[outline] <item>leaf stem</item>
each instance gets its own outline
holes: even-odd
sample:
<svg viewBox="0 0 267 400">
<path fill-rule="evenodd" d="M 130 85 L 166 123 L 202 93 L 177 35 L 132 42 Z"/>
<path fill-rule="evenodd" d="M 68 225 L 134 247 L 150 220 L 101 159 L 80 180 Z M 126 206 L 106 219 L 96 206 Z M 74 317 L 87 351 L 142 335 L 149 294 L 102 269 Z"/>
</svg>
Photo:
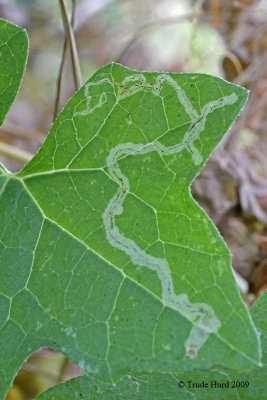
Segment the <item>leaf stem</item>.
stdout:
<svg viewBox="0 0 267 400">
<path fill-rule="evenodd" d="M 36 130 L 29 130 L 19 125 L 12 123 L 14 122 L 9 122 L 5 121 L 3 125 L 1 126 L 0 131 L 0 135 L 6 135 L 10 136 L 17 137 L 24 140 L 35 140 L 42 143 L 45 139 L 46 135 L 40 131 Z"/>
<path fill-rule="evenodd" d="M 68 359 L 64 354 L 63 358 L 62 363 L 60 367 L 58 379 L 58 383 L 59 383 L 64 381 L 66 369 L 69 363 L 69 360 Z"/>
<path fill-rule="evenodd" d="M 62 84 L 63 70 L 66 59 L 68 44 L 68 38 L 66 34 L 65 36 L 64 43 L 63 47 L 61 63 L 60 66 L 57 81 L 57 86 L 55 103 L 54 108 L 53 116 L 53 120 L 54 122 L 58 114 L 60 103 L 61 90 Z M 72 8 L 71 25 L 73 29 L 75 18 L 75 12 L 76 0 L 72 0 Z"/>
<path fill-rule="evenodd" d="M 19 149 L 15 147 L 8 144 L 4 143 L 0 141 L 0 154 L 10 159 L 12 159 L 21 163 L 25 164 L 29 162 L 32 159 L 33 155 L 33 154 L 21 149 Z"/>
<path fill-rule="evenodd" d="M 63 22 L 66 36 L 70 45 L 70 49 L 72 62 L 73 74 L 74 78 L 75 90 L 77 90 L 82 86 L 82 82 L 81 73 L 78 55 L 76 43 L 74 33 L 69 19 L 68 14 L 67 8 L 65 0 L 59 0 L 59 4 L 60 4 Z"/>
</svg>

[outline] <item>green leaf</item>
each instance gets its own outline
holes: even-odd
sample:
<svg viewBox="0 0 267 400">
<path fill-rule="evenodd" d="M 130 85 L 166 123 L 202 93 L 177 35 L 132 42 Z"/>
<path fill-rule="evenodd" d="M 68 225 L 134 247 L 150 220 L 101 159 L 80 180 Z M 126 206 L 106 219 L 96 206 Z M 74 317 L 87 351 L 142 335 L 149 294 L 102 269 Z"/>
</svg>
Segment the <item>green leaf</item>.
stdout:
<svg viewBox="0 0 267 400">
<path fill-rule="evenodd" d="M 236 400 L 262 400 L 265 392 L 266 392 L 267 370 L 267 319 L 266 315 L 267 299 L 267 290 L 256 302 L 251 309 L 251 315 L 260 335 L 263 353 L 262 365 L 246 373 L 238 372 L 234 372 L 228 369 L 223 370 L 220 368 L 217 370 L 207 373 L 199 371 L 192 371 L 185 373 L 179 374 L 180 380 L 186 381 L 186 389 L 197 399 L 201 400 L 203 395 L 205 396 L 205 400 L 223 400 L 226 398 Z M 208 388 L 203 390 L 198 388 L 190 389 L 188 381 L 199 382 L 203 381 L 208 382 L 209 386 Z M 223 388 L 214 388 L 217 383 L 227 384 L 229 381 L 229 387 Z M 211 388 L 211 382 L 213 381 L 213 388 Z M 240 333 L 240 336 L 245 333 Z"/>
<path fill-rule="evenodd" d="M 10 23 L 6 20 L 0 19 L 0 126 L 2 125 L 3 121 L 13 102 L 19 89 L 25 68 L 28 52 L 28 38 L 26 32 L 20 27 Z"/>
<path fill-rule="evenodd" d="M 267 290 L 264 295 L 255 303 L 251 310 L 251 314 L 256 325 L 261 330 L 261 339 L 263 351 L 263 368 L 257 368 L 245 375 L 241 373 L 239 375 L 233 376 L 228 370 L 222 373 L 218 371 L 202 372 L 204 371 L 193 371 L 187 372 L 179 378 L 168 374 L 153 374 L 136 378 L 130 377 L 125 378 L 115 386 L 102 384 L 86 376 L 75 378 L 51 388 L 37 397 L 38 400 L 56 400 L 60 399 L 69 400 L 79 399 L 90 400 L 164 400 L 189 399 L 203 400 L 223 400 L 227 398 L 229 400 L 262 400 L 265 389 L 267 378 L 267 322 L 266 312 L 267 300 Z M 208 385 L 208 388 L 199 388 L 191 389 L 193 383 L 197 383 L 201 384 L 202 381 Z M 241 382 L 250 382 L 248 387 L 233 388 L 234 382 L 236 386 Z M 225 383 L 229 382 L 229 387 L 221 388 L 214 388 L 216 383 Z M 179 384 L 185 385 L 184 389 L 180 388 Z"/>
<path fill-rule="evenodd" d="M 174 74 L 138 72 L 113 63 L 99 69 L 70 100 L 54 124 L 42 148 L 18 175 L 2 172 L 0 194 L 1 270 L 0 293 L 1 322 L 0 327 L 0 399 L 4 396 L 15 375 L 27 357 L 38 349 L 47 346 L 63 353 L 87 373 L 107 382 L 115 382 L 126 374 L 142 372 L 176 372 L 196 368 L 210 368 L 215 365 L 243 370 L 254 367 L 260 363 L 260 348 L 258 336 L 237 289 L 231 268 L 229 251 L 214 225 L 191 197 L 189 186 L 202 168 L 210 154 L 235 119 L 247 100 L 247 90 L 217 78 L 201 74 Z"/>
<path fill-rule="evenodd" d="M 245 375 L 244 379 L 248 380 L 250 383 L 249 389 L 245 393 L 243 397 L 244 400 L 254 400 L 258 399 L 261 400 L 266 392 L 267 372 L 267 316 L 266 312 L 267 306 L 267 291 L 265 291 L 263 295 L 258 299 L 251 309 L 251 313 L 254 322 L 257 328 L 261 338 L 262 352 L 262 367 L 254 369 Z"/>
<path fill-rule="evenodd" d="M 152 374 L 148 376 L 142 376 L 137 380 L 129 376 L 117 384 L 113 385 L 102 384 L 85 375 L 80 377 L 71 379 L 62 384 L 57 385 L 38 396 L 37 396 L 36 400 L 84 400 L 168 400 L 194 400 L 193 394 L 187 393 L 184 389 L 178 388 L 179 381 L 169 374 Z"/>
</svg>

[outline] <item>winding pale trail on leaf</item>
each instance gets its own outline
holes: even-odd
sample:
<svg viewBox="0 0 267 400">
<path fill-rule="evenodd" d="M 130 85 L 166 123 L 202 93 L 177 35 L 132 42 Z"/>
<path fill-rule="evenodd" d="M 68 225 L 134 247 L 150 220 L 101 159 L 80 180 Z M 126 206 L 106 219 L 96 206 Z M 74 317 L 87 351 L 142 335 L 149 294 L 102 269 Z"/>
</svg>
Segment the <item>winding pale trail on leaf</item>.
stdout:
<svg viewBox="0 0 267 400">
<path fill-rule="evenodd" d="M 193 108 L 185 93 L 170 76 L 164 74 L 159 76 L 155 85 L 147 84 L 145 78 L 142 74 L 126 77 L 123 82 L 123 85 L 131 81 L 140 80 L 142 85 L 134 86 L 127 90 L 121 86 L 119 96 L 121 98 L 132 94 L 146 87 L 151 88 L 156 95 L 160 95 L 162 84 L 165 81 L 173 86 L 181 103 L 192 119 L 191 125 L 185 134 L 182 143 L 167 147 L 162 144 L 157 140 L 148 144 L 143 144 L 123 143 L 118 145 L 111 150 L 107 158 L 107 166 L 110 174 L 114 181 L 120 186 L 115 196 L 110 201 L 102 216 L 104 223 L 107 238 L 111 245 L 123 251 L 130 256 L 133 264 L 146 267 L 157 272 L 162 288 L 162 298 L 165 305 L 175 309 L 192 322 L 193 326 L 189 336 L 185 343 L 185 347 L 186 353 L 189 358 L 195 358 L 199 350 L 212 332 L 216 333 L 222 324 L 215 314 L 213 308 L 205 303 L 191 303 L 186 294 L 176 295 L 174 288 L 169 265 L 166 259 L 152 256 L 144 251 L 132 240 L 122 235 L 115 223 L 115 216 L 123 214 L 123 203 L 130 191 L 130 186 L 128 178 L 123 174 L 118 164 L 118 160 L 122 155 L 126 156 L 130 155 L 135 156 L 156 151 L 161 155 L 170 155 L 181 151 L 186 147 L 192 154 L 194 163 L 198 165 L 203 160 L 197 149 L 193 146 L 193 141 L 198 138 L 199 134 L 204 130 L 207 117 L 211 112 L 228 104 L 232 104 L 236 102 L 238 98 L 236 94 L 232 94 L 207 103 L 202 109 L 200 115 Z M 103 96 L 100 97 L 100 107 L 103 103 Z M 89 95 L 88 88 L 86 88 L 86 94 Z"/>
</svg>

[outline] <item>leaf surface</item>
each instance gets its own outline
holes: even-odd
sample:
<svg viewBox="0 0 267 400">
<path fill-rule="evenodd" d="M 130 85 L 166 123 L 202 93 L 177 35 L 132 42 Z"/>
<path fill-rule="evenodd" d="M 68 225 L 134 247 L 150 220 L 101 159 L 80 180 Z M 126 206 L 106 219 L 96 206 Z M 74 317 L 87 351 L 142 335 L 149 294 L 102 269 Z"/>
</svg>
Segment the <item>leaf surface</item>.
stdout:
<svg viewBox="0 0 267 400">
<path fill-rule="evenodd" d="M 229 251 L 215 227 L 191 196 L 189 187 L 213 150 L 235 119 L 247 100 L 247 90 L 217 78 L 201 74 L 174 74 L 137 72 L 113 63 L 99 69 L 70 100 L 54 124 L 42 148 L 19 174 L 4 172 L 0 182 L 0 230 L 1 234 L 0 329 L 0 399 L 4 396 L 15 375 L 27 357 L 38 349 L 47 346 L 63 353 L 87 373 L 107 382 L 115 382 L 126 374 L 142 372 L 174 372 L 196 368 L 210 368 L 216 365 L 244 370 L 254 367 L 260 362 L 260 347 L 257 333 L 238 292 L 232 272 Z"/>
<path fill-rule="evenodd" d="M 18 91 L 23 75 L 25 68 L 28 51 L 28 38 L 26 32 L 20 27 L 10 23 L 6 20 L 0 19 L 0 126 L 2 125 L 3 121 L 13 102 Z"/>
<path fill-rule="evenodd" d="M 136 378 L 130 377 L 125 378 L 115 386 L 102 384 L 85 375 L 81 377 L 75 378 L 51 388 L 37 397 L 38 400 L 58 400 L 63 398 L 67 400 L 81 399 L 88 400 L 168 400 L 194 400 L 203 400 L 223 400 L 227 398 L 229 400 L 261 400 L 266 392 L 265 388 L 267 377 L 267 323 L 266 318 L 267 296 L 267 292 L 258 300 L 251 309 L 251 314 L 256 325 L 261 333 L 261 338 L 263 353 L 263 367 L 255 369 L 248 374 L 241 374 L 233 376 L 230 371 L 219 372 L 218 370 L 206 372 L 200 371 L 193 371 L 187 372 L 180 376 L 180 381 L 178 378 L 168 374 L 153 374 Z M 192 383 L 200 383 L 203 381 L 208 384 L 208 388 L 199 388 L 191 389 Z M 249 382 L 249 386 L 241 388 L 233 388 L 233 382 L 243 382 Z M 229 387 L 223 388 L 211 388 L 211 381 L 215 386 L 215 382 L 227 384 L 229 380 Z M 185 389 L 178 387 L 181 380 L 185 385 Z"/>
<path fill-rule="evenodd" d="M 194 400 L 193 394 L 187 393 L 184 389 L 180 389 L 178 385 L 179 381 L 169 374 L 152 374 L 149 376 L 143 376 L 138 379 L 130 377 L 125 378 L 115 386 L 113 385 L 102 384 L 85 375 L 81 377 L 71 379 L 62 384 L 57 385 L 38 396 L 37 396 L 36 400 L 60 400 L 64 398 L 64 400 L 74 400 L 78 399 L 91 400 L 178 400 Z"/>
<path fill-rule="evenodd" d="M 0 127 L 14 100 L 19 89 L 24 72 L 28 53 L 28 37 L 26 32 L 20 27 L 0 18 Z M 6 171 L 5 167 L 0 162 L 0 185 L 3 180 L 1 177 L 2 173 Z"/>
</svg>

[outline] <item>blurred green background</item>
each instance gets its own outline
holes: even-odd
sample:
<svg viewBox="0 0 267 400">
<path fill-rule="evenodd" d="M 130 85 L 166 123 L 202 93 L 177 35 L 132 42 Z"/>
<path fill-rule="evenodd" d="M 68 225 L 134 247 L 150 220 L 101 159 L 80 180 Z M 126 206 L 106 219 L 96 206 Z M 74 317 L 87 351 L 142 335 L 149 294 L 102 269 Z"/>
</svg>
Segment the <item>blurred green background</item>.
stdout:
<svg viewBox="0 0 267 400">
<path fill-rule="evenodd" d="M 250 89 L 249 101 L 241 115 L 192 186 L 193 195 L 210 216 L 222 234 L 233 254 L 233 265 L 239 287 L 248 308 L 267 286 L 267 86 L 267 0 L 260 0 L 76 0 L 74 29 L 84 83 L 96 69 L 113 60 L 133 69 L 175 72 L 203 72 L 219 76 Z M 57 81 L 65 36 L 58 0 L 0 0 L 0 17 L 22 26 L 27 30 L 30 40 L 30 51 L 26 74 L 19 94 L 0 131 L 0 153 L 2 144 L 9 146 L 14 154 L 7 157 L 0 154 L 0 160 L 10 171 L 19 171 L 24 164 L 17 160 L 16 154 L 22 152 L 27 158 L 36 152 L 44 140 L 53 120 Z M 21 400 L 32 399 L 40 392 L 61 381 L 83 373 L 63 356 L 49 349 L 42 349 L 25 363 L 8 395 L 8 400 Z M 62 90 L 60 102 L 61 108 L 74 92 L 74 88 L 70 56 L 68 51 L 62 78 Z M 67 3 L 70 13 L 74 2 L 70 0 Z"/>
</svg>

